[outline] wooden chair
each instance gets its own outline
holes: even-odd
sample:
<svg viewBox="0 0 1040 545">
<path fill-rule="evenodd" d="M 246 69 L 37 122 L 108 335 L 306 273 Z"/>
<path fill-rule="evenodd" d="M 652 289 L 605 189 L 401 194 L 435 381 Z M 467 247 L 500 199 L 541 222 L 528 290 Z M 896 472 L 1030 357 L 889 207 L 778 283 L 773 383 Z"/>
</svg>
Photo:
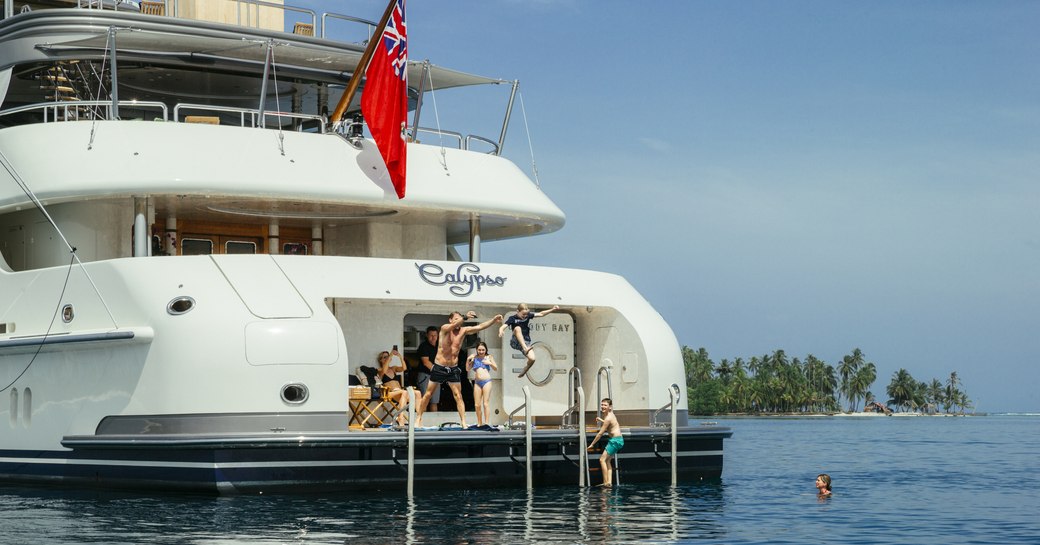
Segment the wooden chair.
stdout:
<svg viewBox="0 0 1040 545">
<path fill-rule="evenodd" d="M 375 426 L 381 426 L 386 423 L 392 423 L 398 412 L 398 408 L 388 396 L 389 388 L 382 386 L 378 386 L 379 393 L 378 397 L 372 397 L 373 389 L 367 386 L 350 386 L 348 400 L 351 411 L 351 418 L 348 423 L 349 429 L 363 429 L 368 426 L 369 421 L 374 421 Z"/>
<path fill-rule="evenodd" d="M 314 36 L 314 25 L 309 23 L 297 22 L 294 26 L 293 33 L 299 35 L 310 36 Z"/>
<path fill-rule="evenodd" d="M 349 388 L 348 402 L 350 407 L 351 417 L 347 425 L 351 429 L 364 429 L 365 425 L 370 418 L 376 416 L 369 405 L 371 398 L 371 389 L 367 386 L 353 386 Z"/>
<path fill-rule="evenodd" d="M 154 1 L 142 0 L 140 3 L 140 13 L 150 15 L 156 15 L 165 16 L 165 3 L 161 1 Z"/>
</svg>

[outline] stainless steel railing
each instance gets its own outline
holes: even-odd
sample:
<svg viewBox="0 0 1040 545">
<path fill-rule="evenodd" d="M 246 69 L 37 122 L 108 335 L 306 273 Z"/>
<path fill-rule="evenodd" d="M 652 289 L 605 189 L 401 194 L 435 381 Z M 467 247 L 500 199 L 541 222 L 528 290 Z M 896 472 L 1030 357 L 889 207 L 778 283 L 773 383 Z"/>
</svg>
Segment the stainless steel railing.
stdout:
<svg viewBox="0 0 1040 545">
<path fill-rule="evenodd" d="M 101 119 L 113 119 L 113 101 L 107 100 L 105 101 L 80 101 L 36 103 L 7 109 L 0 111 L 0 117 L 40 110 L 43 116 L 42 121 L 46 123 L 50 122 Z M 130 109 L 155 110 L 162 114 L 161 121 L 169 121 L 167 106 L 161 102 L 128 100 L 130 101 L 118 101 L 118 106 Z"/>
<path fill-rule="evenodd" d="M 324 116 L 289 112 L 267 111 L 261 112 L 257 109 L 184 103 L 174 106 L 174 121 L 180 121 L 182 110 L 207 113 L 225 113 L 238 114 L 240 127 L 259 127 L 261 116 L 265 119 L 276 118 L 286 118 L 301 121 L 314 121 L 322 134 L 326 132 L 327 125 Z M 304 123 L 297 123 L 295 130 L 303 132 Z"/>
</svg>

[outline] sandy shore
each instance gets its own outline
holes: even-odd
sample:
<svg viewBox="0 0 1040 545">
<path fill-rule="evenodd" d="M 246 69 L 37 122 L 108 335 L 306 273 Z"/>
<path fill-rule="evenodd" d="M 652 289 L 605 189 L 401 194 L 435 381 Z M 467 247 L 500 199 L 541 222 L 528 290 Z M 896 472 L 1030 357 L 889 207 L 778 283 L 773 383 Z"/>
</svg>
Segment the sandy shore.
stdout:
<svg viewBox="0 0 1040 545">
<path fill-rule="evenodd" d="M 952 417 L 985 416 L 984 414 L 972 415 L 974 414 L 928 414 L 908 412 L 894 412 L 889 414 L 870 412 L 836 412 L 832 413 L 737 413 L 714 415 L 715 416 L 746 417 L 842 417 L 861 418 L 884 417 Z"/>
</svg>

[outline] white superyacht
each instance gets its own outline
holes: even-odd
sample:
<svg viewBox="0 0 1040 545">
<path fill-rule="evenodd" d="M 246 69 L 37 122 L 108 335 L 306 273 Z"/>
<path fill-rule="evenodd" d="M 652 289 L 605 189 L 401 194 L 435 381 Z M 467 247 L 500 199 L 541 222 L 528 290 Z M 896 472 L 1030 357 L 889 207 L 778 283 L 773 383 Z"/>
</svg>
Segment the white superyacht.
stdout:
<svg viewBox="0 0 1040 545">
<path fill-rule="evenodd" d="M 258 491 L 420 486 L 508 486 L 594 482 L 583 449 L 601 397 L 612 397 L 626 442 L 618 463 L 620 480 L 717 479 L 728 428 L 691 425 L 686 410 L 686 381 L 678 341 L 661 316 L 622 277 L 598 272 L 480 261 L 480 244 L 560 230 L 566 216 L 521 169 L 501 155 L 517 84 L 416 62 L 408 64 L 409 125 L 407 194 L 399 200 L 375 143 L 364 135 L 358 97 L 345 106 L 350 123 L 335 127 L 329 118 L 363 55 L 365 41 L 376 25 L 358 14 L 320 13 L 288 3 L 254 0 L 37 0 L 4 0 L 0 34 L 0 400 L 0 481 L 241 493 Z M 491 425 L 482 430 L 457 429 L 448 391 L 441 393 L 442 410 L 424 415 L 426 429 L 389 428 L 390 419 L 355 417 L 379 401 L 351 400 L 350 378 L 395 344 L 412 367 L 426 327 L 443 325 L 452 311 L 474 310 L 481 321 L 514 308 L 521 301 L 538 310 L 558 305 L 560 310 L 533 322 L 537 364 L 520 380 L 524 358 L 490 328 L 479 334 L 501 366 L 492 374 Z M 495 86 L 503 92 L 504 123 L 496 136 L 470 135 L 428 125 L 424 96 L 473 85 Z"/>
</svg>

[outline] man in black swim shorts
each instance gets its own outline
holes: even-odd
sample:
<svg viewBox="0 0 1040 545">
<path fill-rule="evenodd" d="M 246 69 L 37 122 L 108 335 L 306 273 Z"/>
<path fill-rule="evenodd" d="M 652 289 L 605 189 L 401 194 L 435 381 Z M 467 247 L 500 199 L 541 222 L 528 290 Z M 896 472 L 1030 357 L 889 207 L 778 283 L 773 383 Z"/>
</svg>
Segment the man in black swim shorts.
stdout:
<svg viewBox="0 0 1040 545">
<path fill-rule="evenodd" d="M 422 426 L 422 417 L 433 393 L 442 384 L 447 383 L 455 399 L 462 427 L 466 428 L 465 411 L 465 405 L 461 395 L 461 371 L 458 366 L 458 357 L 462 341 L 467 335 L 480 331 L 502 321 L 502 315 L 498 315 L 478 325 L 462 327 L 466 318 L 475 319 L 477 315 L 474 311 L 469 311 L 464 318 L 460 312 L 453 312 L 449 317 L 449 322 L 441 327 L 439 336 L 440 340 L 435 363 L 430 374 L 429 384 L 417 408 L 416 426 Z"/>
</svg>

